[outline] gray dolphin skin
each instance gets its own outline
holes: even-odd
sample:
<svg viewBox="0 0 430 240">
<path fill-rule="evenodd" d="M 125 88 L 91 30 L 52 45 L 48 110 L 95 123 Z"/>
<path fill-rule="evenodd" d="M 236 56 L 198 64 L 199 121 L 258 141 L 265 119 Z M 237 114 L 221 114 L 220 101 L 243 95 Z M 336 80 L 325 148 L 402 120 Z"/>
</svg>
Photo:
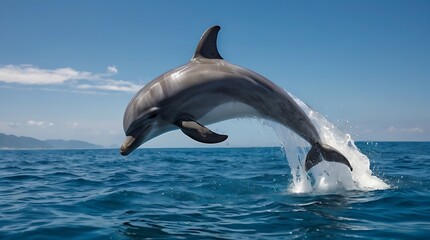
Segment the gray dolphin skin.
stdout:
<svg viewBox="0 0 430 240">
<path fill-rule="evenodd" d="M 229 119 L 241 117 L 257 117 L 277 122 L 287 127 L 311 144 L 311 148 L 306 157 L 305 166 L 306 172 L 324 159 L 345 164 L 352 170 L 350 163 L 341 153 L 327 145 L 323 144 L 315 127 L 305 113 L 287 92 L 259 74 L 244 68 L 231 64 L 223 59 L 217 49 L 217 37 L 220 27 L 214 25 L 204 33 L 191 60 L 186 64 L 163 74 L 147 84 L 134 96 L 128 105 L 123 118 L 123 125 L 126 136 L 120 150 L 122 155 L 127 155 L 144 143 L 162 134 L 180 128 L 184 134 L 197 141 L 204 143 L 218 143 L 227 139 L 226 135 L 218 134 L 208 129 L 205 125 Z"/>
</svg>

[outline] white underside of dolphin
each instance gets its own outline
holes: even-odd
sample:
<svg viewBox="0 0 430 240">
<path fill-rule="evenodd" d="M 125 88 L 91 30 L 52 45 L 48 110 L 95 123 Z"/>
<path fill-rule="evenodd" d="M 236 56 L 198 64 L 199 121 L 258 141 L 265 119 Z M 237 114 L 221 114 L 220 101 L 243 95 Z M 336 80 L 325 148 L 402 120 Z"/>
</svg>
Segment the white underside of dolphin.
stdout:
<svg viewBox="0 0 430 240">
<path fill-rule="evenodd" d="M 121 147 L 121 154 L 126 155 L 147 141 L 169 131 L 181 129 L 183 133 L 195 140 L 204 143 L 218 143 L 227 139 L 226 135 L 218 134 L 208 129 L 205 125 L 234 118 L 255 117 L 266 119 L 277 122 L 289 128 L 308 142 L 312 146 L 306 158 L 305 169 L 308 170 L 323 160 L 342 163 L 346 165 L 352 170 L 350 163 L 343 155 L 336 150 L 322 143 L 315 126 L 300 107 L 288 93 L 264 77 L 250 70 L 229 63 L 222 58 L 217 49 L 217 37 L 220 27 L 215 26 L 208 29 L 203 35 L 191 60 L 186 64 L 163 74 L 144 86 L 134 97 L 128 105 L 124 115 L 123 126 L 127 137 Z"/>
</svg>

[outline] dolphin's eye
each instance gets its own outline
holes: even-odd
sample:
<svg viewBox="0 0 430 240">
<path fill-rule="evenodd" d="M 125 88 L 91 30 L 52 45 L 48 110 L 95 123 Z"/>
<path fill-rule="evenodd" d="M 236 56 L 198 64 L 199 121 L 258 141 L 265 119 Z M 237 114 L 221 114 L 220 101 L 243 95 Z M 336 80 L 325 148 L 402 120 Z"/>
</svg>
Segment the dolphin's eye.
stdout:
<svg viewBox="0 0 430 240">
<path fill-rule="evenodd" d="M 157 117 L 158 116 L 158 112 L 152 112 L 154 113 L 150 113 L 148 116 L 148 119 L 153 119 Z"/>
</svg>

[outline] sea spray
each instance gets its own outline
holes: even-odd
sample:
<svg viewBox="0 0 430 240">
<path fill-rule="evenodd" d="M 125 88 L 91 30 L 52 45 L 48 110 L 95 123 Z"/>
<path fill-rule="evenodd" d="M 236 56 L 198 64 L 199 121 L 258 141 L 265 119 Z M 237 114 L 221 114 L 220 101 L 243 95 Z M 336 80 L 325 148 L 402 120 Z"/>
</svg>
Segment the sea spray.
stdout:
<svg viewBox="0 0 430 240">
<path fill-rule="evenodd" d="M 373 175 L 370 166 L 370 162 L 367 156 L 360 152 L 349 134 L 344 133 L 337 128 L 328 120 L 322 115 L 312 109 L 299 99 L 290 94 L 311 120 L 320 134 L 322 143 L 327 144 L 341 152 L 349 161 L 353 168 L 352 173 L 347 166 L 339 163 L 323 161 L 315 166 L 307 173 L 305 170 L 305 160 L 310 147 L 308 143 L 289 129 L 282 125 L 271 121 L 263 122 L 274 129 L 282 145 L 291 170 L 292 180 L 289 191 L 293 193 L 331 193 L 348 190 L 358 190 L 367 191 L 390 188 L 385 182 Z"/>
</svg>

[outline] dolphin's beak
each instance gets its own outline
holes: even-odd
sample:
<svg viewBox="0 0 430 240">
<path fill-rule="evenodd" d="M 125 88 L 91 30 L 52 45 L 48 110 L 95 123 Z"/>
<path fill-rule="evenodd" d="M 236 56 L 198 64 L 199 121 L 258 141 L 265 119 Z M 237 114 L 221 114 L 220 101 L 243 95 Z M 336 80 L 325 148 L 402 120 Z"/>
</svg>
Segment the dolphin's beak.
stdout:
<svg viewBox="0 0 430 240">
<path fill-rule="evenodd" d="M 132 136 L 127 136 L 125 140 L 121 146 L 120 151 L 121 155 L 125 156 L 132 152 L 135 149 L 131 147 L 135 141 L 135 138 Z"/>
<path fill-rule="evenodd" d="M 150 131 L 151 127 L 149 124 L 148 126 L 142 127 L 139 128 L 131 132 L 126 138 L 121 146 L 120 151 L 121 155 L 125 156 L 129 154 L 137 148 L 144 142 L 147 137 L 147 133 Z"/>
</svg>

